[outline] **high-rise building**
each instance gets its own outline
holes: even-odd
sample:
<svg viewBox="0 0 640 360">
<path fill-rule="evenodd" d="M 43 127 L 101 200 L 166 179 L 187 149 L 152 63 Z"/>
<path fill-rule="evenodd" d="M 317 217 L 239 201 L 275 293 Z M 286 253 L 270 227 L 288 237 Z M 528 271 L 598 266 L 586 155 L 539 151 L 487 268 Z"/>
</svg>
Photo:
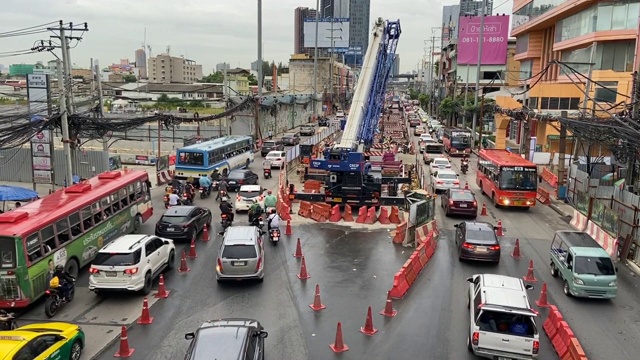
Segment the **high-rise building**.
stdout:
<svg viewBox="0 0 640 360">
<path fill-rule="evenodd" d="M 135 51 L 135 58 L 136 66 L 139 70 L 140 78 L 146 79 L 148 74 L 147 73 L 147 64 L 146 53 L 145 49 L 140 48 Z"/>
<path fill-rule="evenodd" d="M 479 16 L 482 12 L 482 6 L 483 0 L 460 0 L 460 16 L 469 15 L 474 15 Z M 491 15 L 493 11 L 493 0 L 485 0 L 486 4 L 485 13 L 487 15 Z"/>
<path fill-rule="evenodd" d="M 309 18 L 316 18 L 316 10 L 305 7 L 297 7 L 294 12 L 294 54 L 299 54 L 308 53 L 309 49 L 304 47 L 304 19 Z"/>
<path fill-rule="evenodd" d="M 149 58 L 147 67 L 149 82 L 154 83 L 193 83 L 203 78 L 202 65 L 197 65 L 195 61 L 186 59 L 181 57 L 174 57 L 167 54 L 162 54 Z"/>
<path fill-rule="evenodd" d="M 333 0 L 333 17 L 336 18 L 349 18 L 350 4 L 351 0 Z"/>
<path fill-rule="evenodd" d="M 216 72 L 223 72 L 225 69 L 225 67 L 227 71 L 228 70 L 230 69 L 230 64 L 228 63 L 218 63 L 215 68 Z"/>
<path fill-rule="evenodd" d="M 441 30 L 441 48 L 446 47 L 450 41 L 457 41 L 458 28 L 458 24 L 460 15 L 460 5 L 453 5 L 449 6 L 443 6 L 443 10 Z"/>
<path fill-rule="evenodd" d="M 372 27 L 370 21 L 370 0 L 350 0 L 349 7 L 350 28 L 349 45 L 351 47 L 361 47 L 363 56 L 366 52 L 368 47 L 370 31 Z"/>
<path fill-rule="evenodd" d="M 323 18 L 329 18 L 333 16 L 334 12 L 334 4 L 337 0 L 321 0 L 320 3 L 320 17 Z"/>
</svg>

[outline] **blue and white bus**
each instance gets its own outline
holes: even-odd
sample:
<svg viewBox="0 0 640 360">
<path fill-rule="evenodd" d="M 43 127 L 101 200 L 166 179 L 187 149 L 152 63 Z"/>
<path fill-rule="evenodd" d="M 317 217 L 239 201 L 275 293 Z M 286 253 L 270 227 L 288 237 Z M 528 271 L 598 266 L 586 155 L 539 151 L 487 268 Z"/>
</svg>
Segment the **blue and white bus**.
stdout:
<svg viewBox="0 0 640 360">
<path fill-rule="evenodd" d="M 250 163 L 254 161 L 253 142 L 251 136 L 237 135 L 232 135 L 184 147 L 176 151 L 175 177 L 181 180 L 185 180 L 190 177 L 194 178 L 198 178 L 203 175 L 210 175 L 216 167 L 221 174 L 225 168 L 228 171 L 246 166 Z"/>
</svg>

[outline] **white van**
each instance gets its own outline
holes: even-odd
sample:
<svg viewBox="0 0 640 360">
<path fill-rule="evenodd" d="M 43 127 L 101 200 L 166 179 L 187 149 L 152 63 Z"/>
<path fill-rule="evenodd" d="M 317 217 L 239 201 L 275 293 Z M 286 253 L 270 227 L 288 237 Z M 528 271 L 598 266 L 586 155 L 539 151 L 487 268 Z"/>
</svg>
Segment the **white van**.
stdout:
<svg viewBox="0 0 640 360">
<path fill-rule="evenodd" d="M 521 279 L 513 277 L 491 274 L 477 274 L 467 279 L 469 287 L 468 305 L 470 312 L 470 325 L 467 343 L 469 351 L 480 357 L 499 360 L 516 359 L 537 359 L 540 345 L 539 334 L 536 323 L 537 312 L 530 307 L 527 291 L 533 289 L 533 285 L 525 285 Z"/>
</svg>

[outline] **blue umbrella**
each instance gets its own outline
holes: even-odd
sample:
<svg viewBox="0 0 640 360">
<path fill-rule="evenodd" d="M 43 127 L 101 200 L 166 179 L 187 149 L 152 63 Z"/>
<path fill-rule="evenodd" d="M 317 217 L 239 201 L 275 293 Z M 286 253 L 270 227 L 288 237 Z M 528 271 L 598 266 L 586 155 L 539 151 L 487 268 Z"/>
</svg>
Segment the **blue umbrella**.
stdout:
<svg viewBox="0 0 640 360">
<path fill-rule="evenodd" d="M 15 201 L 28 200 L 33 199 L 38 197 L 38 193 L 32 190 L 14 186 L 0 185 L 0 201 Z"/>
</svg>

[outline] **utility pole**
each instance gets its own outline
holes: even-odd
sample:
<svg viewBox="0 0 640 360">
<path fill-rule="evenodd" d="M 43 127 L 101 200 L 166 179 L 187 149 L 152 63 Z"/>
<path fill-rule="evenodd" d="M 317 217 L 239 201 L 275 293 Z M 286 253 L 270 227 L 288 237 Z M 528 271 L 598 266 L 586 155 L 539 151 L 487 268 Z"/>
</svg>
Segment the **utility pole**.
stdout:
<svg viewBox="0 0 640 360">
<path fill-rule="evenodd" d="M 567 129 L 563 122 L 560 122 L 559 147 L 558 176 L 558 181 L 557 188 L 559 189 L 565 185 L 565 162 L 567 133 Z M 568 115 L 568 111 L 561 111 L 561 117 L 565 119 Z M 564 193 L 568 195 L 568 188 L 566 193 Z"/>
<path fill-rule="evenodd" d="M 260 118 L 260 102 L 262 99 L 263 76 L 262 41 L 262 0 L 258 0 L 257 3 L 258 8 L 257 11 L 258 20 L 257 18 L 258 34 L 257 38 L 258 44 L 257 55 L 258 67 L 258 73 L 257 86 L 258 84 L 257 94 L 258 98 L 256 102 L 256 109 L 255 107 L 256 115 L 255 119 L 256 121 L 255 128 L 254 130 L 255 138 L 258 138 L 261 133 L 260 126 L 261 123 Z"/>
<path fill-rule="evenodd" d="M 480 30 L 478 42 L 478 56 L 476 72 L 476 82 L 474 106 L 476 109 L 478 105 L 478 99 L 480 95 L 480 79 L 482 60 L 482 51 L 484 39 L 484 24 L 486 8 L 486 0 L 482 0 L 481 14 L 480 25 Z M 476 112 L 474 108 L 472 123 L 472 139 L 475 140 L 476 136 L 477 110 Z"/>
<path fill-rule="evenodd" d="M 483 117 L 484 109 L 484 105 L 485 97 L 483 93 L 481 100 L 481 106 L 480 104 L 479 114 L 480 118 L 479 120 L 480 128 L 478 140 L 478 149 L 481 150 L 482 148 L 482 138 L 483 132 L 482 134 L 484 124 Z"/>
<path fill-rule="evenodd" d="M 104 118 L 104 103 L 102 89 L 100 69 L 99 64 L 99 60 L 96 60 L 93 68 L 94 70 L 94 74 L 96 77 L 98 96 L 98 108 L 96 114 L 99 118 Z M 105 134 L 102 145 L 103 146 L 103 150 L 106 154 L 105 158 L 106 160 L 105 169 L 109 169 L 109 160 L 108 162 L 109 154 L 109 146 L 108 142 L 111 138 Z"/>
<path fill-rule="evenodd" d="M 315 45 L 314 50 L 313 87 L 313 91 L 314 93 L 312 101 L 312 110 L 315 118 L 317 115 L 317 103 L 316 98 L 318 94 L 317 88 L 318 70 L 318 33 L 319 29 L 320 7 L 320 0 L 316 0 L 316 6 L 315 29 Z"/>
<path fill-rule="evenodd" d="M 225 61 L 223 64 L 223 95 L 225 102 L 229 100 L 230 95 L 229 90 L 227 70 L 227 64 Z M 222 118 L 218 119 L 219 131 L 219 137 L 222 137 Z"/>
<path fill-rule="evenodd" d="M 331 112 L 333 115 L 333 95 L 334 91 L 333 87 L 334 75 L 334 54 L 335 50 L 334 35 L 334 14 L 331 14 L 331 22 L 330 33 L 331 49 L 330 56 L 331 54 L 330 63 L 330 92 L 329 90 L 330 100 Z"/>
<path fill-rule="evenodd" d="M 465 128 L 466 126 L 466 110 L 468 97 L 469 83 L 469 79 L 470 65 L 466 65 L 466 77 L 465 84 L 464 105 L 464 110 L 462 122 L 462 127 Z"/>
<path fill-rule="evenodd" d="M 292 78 L 293 84 L 292 90 L 293 92 L 293 99 L 291 115 L 291 128 L 292 130 L 295 126 L 295 116 L 296 94 L 295 96 L 296 90 L 296 80 L 295 76 L 296 74 L 294 72 L 293 76 L 293 80 Z"/>
<path fill-rule="evenodd" d="M 59 58 L 56 62 L 57 69 L 59 100 L 59 109 L 61 116 L 62 137 L 63 149 L 65 160 L 65 180 L 64 182 L 66 186 L 71 186 L 73 182 L 72 162 L 71 155 L 71 149 L 70 145 L 71 141 L 69 137 L 68 114 L 66 104 L 66 98 L 64 82 L 63 67 L 61 60 Z"/>
</svg>

